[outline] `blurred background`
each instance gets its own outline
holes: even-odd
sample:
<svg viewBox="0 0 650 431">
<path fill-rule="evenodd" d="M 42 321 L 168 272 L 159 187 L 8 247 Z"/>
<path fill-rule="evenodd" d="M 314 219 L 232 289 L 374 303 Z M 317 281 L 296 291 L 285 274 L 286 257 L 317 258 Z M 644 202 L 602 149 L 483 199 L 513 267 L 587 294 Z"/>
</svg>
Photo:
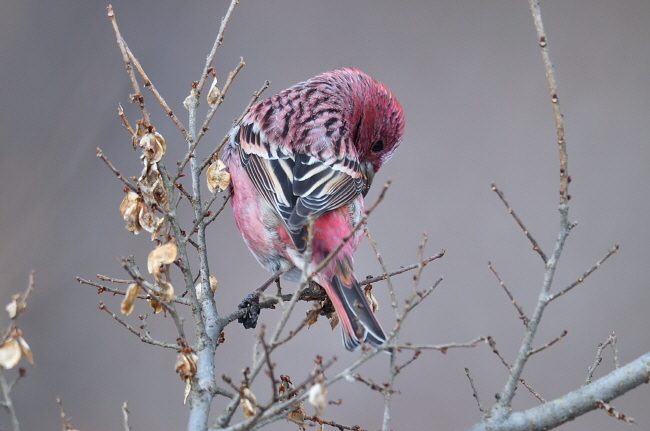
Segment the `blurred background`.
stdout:
<svg viewBox="0 0 650 431">
<path fill-rule="evenodd" d="M 542 62 L 527 1 L 473 2 L 414 1 L 408 2 L 242 1 L 235 11 L 214 64 L 222 85 L 241 55 L 246 62 L 197 153 L 203 160 L 213 149 L 265 79 L 272 81 L 267 96 L 326 70 L 353 66 L 388 85 L 403 105 L 408 123 L 403 145 L 375 179 L 376 185 L 393 178 L 393 187 L 370 221 L 370 229 L 390 269 L 414 263 L 423 231 L 428 233 L 427 255 L 446 249 L 446 256 L 426 267 L 421 289 L 443 276 L 443 282 L 405 324 L 401 340 L 417 343 L 466 342 L 480 335 L 493 335 L 504 358 L 513 362 L 525 329 L 486 263 L 490 261 L 529 316 L 542 283 L 543 263 L 489 185 L 494 180 L 548 255 L 558 232 L 558 158 L 553 117 Z M 133 430 L 185 429 L 189 407 L 183 405 L 183 384 L 174 372 L 175 351 L 145 345 L 96 307 L 100 299 L 117 312 L 121 300 L 77 283 L 74 277 L 93 278 L 99 273 L 125 279 L 119 258 L 133 254 L 143 269 L 152 244 L 146 233 L 134 237 L 118 212 L 123 186 L 94 154 L 99 146 L 125 176 L 138 176 L 142 166 L 115 111 L 120 102 L 133 125 L 139 114 L 128 102 L 131 90 L 105 9 L 107 2 L 0 2 L 1 151 L 0 156 L 0 303 L 5 304 L 26 286 L 29 270 L 36 269 L 36 287 L 18 324 L 34 353 L 35 366 L 24 363 L 28 375 L 14 388 L 13 397 L 23 430 L 61 429 L 55 397 L 60 395 L 76 429 L 122 429 L 121 404 L 128 399 Z M 579 222 L 567 241 L 553 288 L 558 291 L 592 267 L 617 242 L 621 250 L 581 285 L 548 307 L 534 345 L 543 345 L 567 329 L 569 335 L 555 346 L 533 357 L 522 376 L 547 401 L 583 385 L 599 343 L 615 331 L 622 365 L 650 350 L 649 278 L 650 162 L 650 1 L 543 2 L 542 11 L 565 119 L 571 181 L 570 219 Z M 198 79 L 228 1 L 159 2 L 112 0 L 121 33 L 171 107 L 185 123 L 184 101 L 192 80 Z M 391 424 L 393 429 L 465 429 L 481 417 L 463 369 L 469 367 L 483 402 L 489 406 L 506 381 L 507 370 L 485 344 L 472 349 L 426 352 L 397 377 Z M 245 247 L 228 209 L 209 229 L 210 268 L 220 281 L 216 296 L 220 313 L 233 311 L 243 296 L 269 277 Z M 277 371 L 299 381 L 311 371 L 315 354 L 339 358 L 330 375 L 358 357 L 343 350 L 338 327 L 333 332 L 323 319 L 276 353 Z M 329 407 L 323 418 L 368 429 L 381 428 L 382 397 L 359 383 L 340 382 L 327 395 L 343 404 Z M 225 373 L 239 382 L 242 368 L 250 361 L 255 332 L 231 324 L 216 359 L 216 376 Z M 155 126 L 165 136 L 169 149 L 164 161 L 169 167 L 182 157 L 186 144 L 148 92 L 144 93 Z M 642 430 L 650 428 L 649 387 L 645 385 L 612 402 L 617 409 L 636 420 Z M 598 410 L 563 426 L 567 430 L 623 430 L 629 426 Z M 366 241 L 355 256 L 358 278 L 382 272 Z M 170 318 L 148 317 L 153 337 L 170 342 L 176 338 Z M 379 318 L 387 329 L 395 322 L 384 283 L 373 289 L 381 304 Z M 388 357 L 382 354 L 359 371 L 380 383 L 388 368 Z M 525 388 L 519 388 L 514 407 L 523 409 L 540 404 Z M 412 288 L 411 274 L 393 279 L 401 300 Z M 595 378 L 613 370 L 613 354 L 608 348 Z M 259 400 L 268 397 L 268 382 L 262 379 L 252 388 Z M 126 320 L 135 326 L 148 307 L 141 302 Z M 274 326 L 281 311 L 263 311 L 261 320 Z M 267 429 L 298 429 L 281 420 Z M 0 410 L 0 429 L 11 428 L 4 411 Z M 300 303 L 295 322 L 312 306 Z M 374 186 L 367 201 L 373 201 L 381 187 Z M 0 325 L 5 328 L 9 319 L 2 313 Z M 214 413 L 226 403 L 217 398 Z"/>
</svg>

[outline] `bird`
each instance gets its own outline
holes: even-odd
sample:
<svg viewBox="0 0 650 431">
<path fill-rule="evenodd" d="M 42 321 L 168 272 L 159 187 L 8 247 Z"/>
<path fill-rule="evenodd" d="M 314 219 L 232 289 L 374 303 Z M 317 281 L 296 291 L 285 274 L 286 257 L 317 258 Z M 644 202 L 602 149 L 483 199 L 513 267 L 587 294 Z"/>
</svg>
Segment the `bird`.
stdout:
<svg viewBox="0 0 650 431">
<path fill-rule="evenodd" d="M 345 348 L 354 352 L 362 343 L 375 347 L 381 346 L 387 338 L 361 289 L 353 271 L 353 254 L 363 239 L 363 231 L 352 229 L 364 216 L 364 198 L 370 187 L 375 174 L 401 144 L 405 125 L 402 106 L 389 89 L 360 70 L 346 68 L 322 73 L 254 104 L 229 134 L 222 157 L 231 178 L 231 201 L 235 222 L 246 244 L 259 263 L 269 271 L 291 281 L 299 281 L 303 269 L 307 268 L 310 274 L 348 237 L 345 243 L 324 267 L 314 275 L 313 280 L 324 288 L 340 320 Z M 242 302 L 239 307 L 255 306 L 255 293 L 258 308 L 239 320 L 247 327 L 255 327 L 259 311 L 259 289 Z M 304 257 L 308 249 L 309 225 L 312 229 L 311 258 L 306 267 Z"/>
</svg>

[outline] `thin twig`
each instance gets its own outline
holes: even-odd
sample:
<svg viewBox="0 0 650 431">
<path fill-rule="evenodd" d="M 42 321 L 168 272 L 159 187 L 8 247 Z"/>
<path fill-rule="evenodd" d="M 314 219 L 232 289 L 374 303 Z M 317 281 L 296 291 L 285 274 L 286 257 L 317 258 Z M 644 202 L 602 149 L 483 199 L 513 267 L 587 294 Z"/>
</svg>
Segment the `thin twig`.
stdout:
<svg viewBox="0 0 650 431">
<path fill-rule="evenodd" d="M 225 98 L 226 94 L 240 70 L 245 66 L 245 63 L 241 57 L 238 64 L 233 71 L 230 72 L 226 82 L 222 88 L 217 99 L 208 112 L 201 128 L 197 137 L 195 145 L 199 142 L 209 127 L 208 127 L 214 115 L 218 109 Z"/>
<path fill-rule="evenodd" d="M 121 104 L 118 104 L 118 108 L 117 109 L 118 115 L 121 119 L 125 128 L 130 134 L 133 137 L 136 133 L 130 125 L 128 120 L 124 114 L 123 108 L 122 108 Z"/>
<path fill-rule="evenodd" d="M 616 346 L 616 336 L 613 332 L 604 342 L 599 342 L 596 353 L 596 359 L 594 363 L 588 368 L 588 372 L 587 377 L 584 384 L 590 384 L 592 380 L 594 372 L 597 367 L 602 361 L 602 351 L 609 345 L 611 345 L 614 352 L 616 368 L 618 368 L 618 358 Z"/>
<path fill-rule="evenodd" d="M 390 298 L 391 298 L 391 304 L 394 310 L 396 317 L 399 313 L 398 308 L 398 304 L 396 299 L 393 286 L 392 281 L 388 272 L 387 268 L 376 243 L 372 237 L 366 224 L 364 231 L 371 245 L 382 270 L 381 279 L 386 279 Z"/>
<path fill-rule="evenodd" d="M 131 431 L 131 427 L 129 424 L 129 417 L 128 402 L 125 401 L 122 406 L 123 420 L 124 427 L 124 431 Z"/>
<path fill-rule="evenodd" d="M 550 347 L 554 344 L 562 339 L 568 334 L 568 330 L 564 330 L 559 336 L 552 340 L 548 343 L 533 350 L 529 351 L 529 356 L 540 352 Z"/>
<path fill-rule="evenodd" d="M 108 16 L 116 36 L 118 46 L 119 46 L 128 76 L 130 80 L 134 93 L 132 96 L 132 102 L 137 102 L 140 108 L 145 127 L 151 126 L 149 115 L 146 109 L 144 99 L 139 87 L 133 68 L 128 56 L 125 42 L 122 37 L 118 27 L 116 21 L 113 9 L 111 5 L 107 6 Z"/>
<path fill-rule="evenodd" d="M 511 293 L 505 284 L 500 277 L 496 270 L 492 266 L 491 262 L 488 262 L 488 267 L 492 272 L 495 276 L 499 282 L 500 286 L 502 287 L 509 298 L 511 302 L 519 313 L 520 317 L 524 324 L 524 326 L 527 326 L 529 321 L 522 309 L 516 301 Z"/>
<path fill-rule="evenodd" d="M 486 412 L 486 410 L 483 406 L 480 399 L 477 391 L 472 378 L 469 371 L 469 368 L 465 367 L 465 372 L 470 384 L 473 393 L 473 397 L 476 399 L 478 407 L 480 412 Z"/>
<path fill-rule="evenodd" d="M 224 17 L 222 18 L 220 27 L 214 43 L 209 54 L 208 54 L 204 68 L 196 88 L 198 95 L 200 95 L 206 80 L 209 74 L 209 70 L 211 66 L 217 51 L 223 40 L 223 39 L 227 25 L 231 17 L 235 7 L 238 4 L 239 0 L 232 0 Z"/>
<path fill-rule="evenodd" d="M 116 169 L 110 161 L 103 153 L 101 149 L 98 146 L 96 149 L 97 157 L 101 158 L 108 167 L 117 177 L 121 181 L 132 191 L 139 194 L 139 189 L 135 186 L 130 183 L 127 179 L 122 176 L 120 172 Z"/>
<path fill-rule="evenodd" d="M 101 300 L 99 303 L 99 309 L 105 311 L 115 320 L 136 336 L 142 341 L 146 343 L 162 347 L 178 350 L 178 344 L 174 344 L 162 342 L 154 339 L 149 336 L 148 333 L 142 334 L 135 329 L 127 323 L 117 315 L 109 309 L 105 305 Z"/>
<path fill-rule="evenodd" d="M 378 276 L 372 277 L 367 278 L 359 282 L 360 285 L 364 285 L 374 283 L 385 279 L 389 277 L 413 270 L 418 268 L 422 265 L 426 265 L 434 260 L 436 260 L 444 256 L 446 250 L 442 249 L 439 253 L 424 260 L 420 263 L 413 264 L 406 267 L 401 267 L 398 269 L 387 274 L 383 274 Z"/>
<path fill-rule="evenodd" d="M 454 348 L 471 348 L 476 347 L 479 343 L 487 340 L 489 336 L 480 336 L 475 339 L 471 341 L 463 343 L 455 343 L 455 342 L 443 344 L 436 345 L 426 344 L 416 344 L 408 343 L 400 344 L 393 346 L 391 346 L 399 350 L 437 350 L 443 353 L 447 353 L 448 350 Z"/>
<path fill-rule="evenodd" d="M 576 286 L 580 284 L 590 275 L 596 270 L 612 255 L 617 252 L 619 248 L 619 244 L 617 244 L 608 251 L 604 257 L 591 268 L 587 271 L 580 277 L 567 287 L 561 291 L 558 292 L 550 296 L 549 302 L 563 295 L 572 289 Z"/>
<path fill-rule="evenodd" d="M 145 88 L 149 88 L 149 89 L 162 107 L 175 124 L 185 139 L 187 139 L 187 133 L 183 125 L 169 107 L 164 99 L 154 86 L 137 59 L 131 51 L 125 41 L 121 39 L 120 49 L 122 48 L 142 78 Z M 117 30 L 117 24 L 115 19 L 113 17 L 112 22 Z M 145 122 L 146 125 L 150 125 L 148 118 Z M 141 94 L 142 102 L 143 104 L 144 102 Z"/>
<path fill-rule="evenodd" d="M 568 183 L 569 185 L 568 158 L 564 136 L 564 129 L 563 116 L 560 109 L 554 70 L 548 53 L 547 40 L 544 30 L 538 0 L 529 0 L 531 11 L 537 32 L 539 44 L 541 48 L 555 118 L 560 171 L 559 192 L 560 196 L 559 201 L 560 230 L 551 256 L 545 259 L 545 271 L 539 299 L 530 319 L 516 359 L 507 381 L 499 398 L 498 407 L 504 409 L 509 409 L 515 394 L 516 387 L 528 359 L 532 344 L 544 311 L 549 302 L 550 292 L 557 267 L 563 248 L 571 230 L 576 225 L 568 221 L 569 206 Z"/>
<path fill-rule="evenodd" d="M 538 392 L 533 389 L 524 379 L 520 377 L 519 380 L 522 384 L 522 385 L 528 389 L 531 394 L 537 398 L 540 402 L 545 403 L 546 403 L 546 400 L 542 397 L 540 396 Z"/>
<path fill-rule="evenodd" d="M 77 276 L 76 279 L 79 283 L 88 285 L 97 288 L 99 294 L 105 291 L 117 295 L 126 295 L 126 291 L 119 289 L 109 287 L 95 282 L 91 280 L 87 280 Z M 184 298 L 176 296 L 169 302 L 174 302 L 180 304 L 188 306 L 190 305 L 190 301 Z M 143 299 L 149 299 L 152 297 L 149 293 L 145 294 L 138 295 L 138 298 Z M 145 281 L 142 281 L 143 285 L 145 282 L 149 286 L 149 290 L 154 291 L 153 286 L 149 284 Z M 127 281 L 129 284 L 133 283 L 133 280 Z M 121 283 L 123 281 L 116 281 Z"/>
<path fill-rule="evenodd" d="M 500 189 L 498 189 L 494 181 L 491 186 L 493 191 L 495 191 L 508 210 L 508 213 L 511 214 L 529 240 L 533 246 L 533 250 L 538 253 L 545 263 L 547 262 L 547 258 L 545 254 L 541 249 L 539 245 L 530 232 L 525 226 L 521 220 L 507 202 L 503 193 Z"/>
<path fill-rule="evenodd" d="M 3 396 L 3 400 L 2 407 L 4 407 L 9 417 L 12 427 L 13 431 L 19 431 L 20 429 L 18 418 L 11 397 L 11 386 L 7 383 L 4 372 L 4 368 L 0 366 L 0 386 L 2 390 Z"/>
</svg>

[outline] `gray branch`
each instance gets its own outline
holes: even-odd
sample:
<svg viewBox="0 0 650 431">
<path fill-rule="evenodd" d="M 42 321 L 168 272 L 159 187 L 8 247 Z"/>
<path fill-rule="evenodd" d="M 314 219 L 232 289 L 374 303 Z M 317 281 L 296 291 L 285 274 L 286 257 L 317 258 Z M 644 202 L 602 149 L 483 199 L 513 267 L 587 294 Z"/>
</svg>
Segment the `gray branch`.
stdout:
<svg viewBox="0 0 650 431">
<path fill-rule="evenodd" d="M 576 390 L 554 400 L 522 412 L 514 412 L 498 406 L 487 414 L 478 422 L 469 429 L 469 431 L 514 431 L 518 430 L 535 431 L 547 430 L 557 427 L 582 415 L 592 410 L 598 409 L 600 401 L 608 402 L 620 396 L 642 384 L 650 382 L 650 351 L 637 359 L 597 380 Z"/>
</svg>

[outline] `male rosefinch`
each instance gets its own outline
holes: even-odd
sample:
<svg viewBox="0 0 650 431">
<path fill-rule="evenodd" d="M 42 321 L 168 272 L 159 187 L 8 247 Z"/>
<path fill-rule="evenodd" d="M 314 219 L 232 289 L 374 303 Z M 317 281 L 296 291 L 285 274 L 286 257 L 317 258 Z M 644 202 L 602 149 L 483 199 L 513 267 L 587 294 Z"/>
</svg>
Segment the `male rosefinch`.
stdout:
<svg viewBox="0 0 650 431">
<path fill-rule="evenodd" d="M 391 156 L 401 142 L 404 128 L 404 118 L 401 106 L 388 89 L 362 72 L 354 69 L 344 69 L 324 73 L 281 92 L 252 106 L 240 124 L 232 129 L 223 159 L 231 175 L 233 211 L 236 223 L 251 251 L 260 263 L 271 272 L 282 272 L 283 278 L 298 282 L 304 266 L 303 256 L 307 248 L 308 224 L 313 221 L 312 257 L 308 267 L 310 273 L 349 235 L 364 213 L 363 199 L 371 184 L 374 174 Z M 386 339 L 353 273 L 353 255 L 364 235 L 358 229 L 322 270 L 314 276 L 314 281 L 324 288 L 342 324 L 344 346 L 350 351 L 358 348 L 361 340 L 373 346 L 380 346 Z M 253 320 L 243 322 L 246 327 L 255 327 L 257 314 L 257 310 L 252 315 Z"/>
</svg>

